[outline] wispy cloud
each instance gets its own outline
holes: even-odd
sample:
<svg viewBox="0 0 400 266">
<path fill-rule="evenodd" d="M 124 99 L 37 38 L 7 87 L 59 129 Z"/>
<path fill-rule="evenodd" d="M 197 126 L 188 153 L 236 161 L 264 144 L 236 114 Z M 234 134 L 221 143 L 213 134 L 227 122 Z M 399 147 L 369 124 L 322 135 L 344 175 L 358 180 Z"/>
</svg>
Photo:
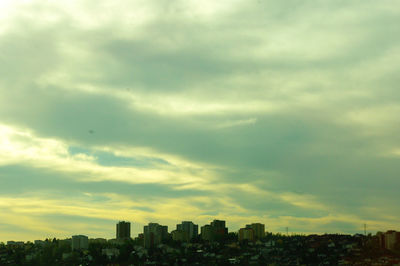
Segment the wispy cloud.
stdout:
<svg viewBox="0 0 400 266">
<path fill-rule="evenodd" d="M 257 120 L 256 118 L 249 118 L 251 119 L 229 121 L 223 122 L 223 123 L 219 125 L 219 127 L 224 128 L 234 127 L 236 126 L 249 125 L 254 124 L 258 121 Z"/>
</svg>

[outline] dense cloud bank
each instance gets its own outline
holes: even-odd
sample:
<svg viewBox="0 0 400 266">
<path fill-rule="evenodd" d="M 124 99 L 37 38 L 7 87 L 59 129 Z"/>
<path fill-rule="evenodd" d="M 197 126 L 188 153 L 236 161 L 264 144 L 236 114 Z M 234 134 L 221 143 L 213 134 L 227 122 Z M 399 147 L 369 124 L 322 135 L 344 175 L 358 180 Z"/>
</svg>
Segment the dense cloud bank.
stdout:
<svg viewBox="0 0 400 266">
<path fill-rule="evenodd" d="M 298 232 L 360 232 L 365 222 L 371 230 L 384 230 L 395 226 L 399 219 L 398 193 L 400 168 L 398 71 L 400 60 L 398 14 L 394 1 L 254 1 L 202 1 L 148 1 L 59 1 L 55 3 L 39 1 L 5 1 L 0 16 L 0 179 L 3 210 L 0 215 L 0 230 L 8 233 L 3 237 L 26 239 L 54 234 L 59 237 L 81 232 L 111 237 L 114 222 L 119 219 L 131 220 L 136 225 L 135 232 L 141 231 L 141 225 L 154 220 L 173 226 L 178 220 L 187 219 L 204 224 L 214 217 L 228 220 L 228 226 L 235 230 L 245 223 L 261 221 L 272 231 L 282 231 L 287 226 Z M 71 217 L 65 227 L 60 223 L 66 216 Z M 31 208 L 31 201 L 38 204 L 36 208 Z"/>
</svg>

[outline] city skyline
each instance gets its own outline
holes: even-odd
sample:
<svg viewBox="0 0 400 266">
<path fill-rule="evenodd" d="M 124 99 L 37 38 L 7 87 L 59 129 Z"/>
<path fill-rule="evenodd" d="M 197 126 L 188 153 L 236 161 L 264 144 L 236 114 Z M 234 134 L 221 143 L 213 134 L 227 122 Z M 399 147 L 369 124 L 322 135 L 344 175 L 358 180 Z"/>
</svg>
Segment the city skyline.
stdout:
<svg viewBox="0 0 400 266">
<path fill-rule="evenodd" d="M 157 226 L 164 227 L 166 233 L 173 237 L 173 231 L 188 230 L 193 230 L 186 227 L 182 227 L 182 224 L 192 224 L 195 228 L 197 233 L 188 237 L 187 241 L 191 241 L 196 235 L 202 238 L 202 231 L 205 227 L 215 225 L 220 228 L 225 228 L 225 234 L 232 233 L 236 233 L 239 239 L 240 231 L 243 229 L 247 229 L 251 228 L 254 232 L 255 239 L 262 237 L 268 233 L 286 235 L 310 235 L 317 234 L 321 235 L 326 234 L 339 234 L 358 235 L 356 234 L 365 235 L 374 235 L 383 231 L 398 230 L 397 228 L 385 229 L 381 231 L 373 232 L 367 230 L 366 224 L 363 224 L 363 229 L 352 234 L 348 233 L 336 232 L 294 232 L 288 229 L 290 227 L 284 227 L 282 231 L 276 232 L 268 230 L 268 226 L 262 223 L 252 221 L 247 224 L 243 224 L 236 228 L 232 228 L 228 227 L 229 221 L 214 218 L 203 224 L 199 224 L 193 221 L 186 220 L 170 225 L 166 225 L 159 221 L 150 221 L 144 224 L 138 224 L 127 220 L 121 221 L 114 221 L 114 231 L 110 230 L 104 235 L 89 235 L 84 232 L 73 232 L 71 236 L 84 236 L 90 239 L 104 239 L 122 241 L 129 239 L 134 239 L 139 237 L 144 234 L 149 226 Z M 59 237 L 48 235 L 44 237 L 40 237 L 35 239 L 8 239 L 4 240 L 0 239 L 0 243 L 4 243 L 16 241 L 30 242 L 39 241 L 46 239 L 51 239 L 55 238 L 60 239 L 67 239 L 72 237 L 69 235 Z M 119 233 L 122 226 L 124 233 Z M 210 234 L 218 234 L 217 232 L 213 232 Z M 117 236 L 121 234 L 121 238 Z"/>
<path fill-rule="evenodd" d="M 274 263 L 281 265 L 312 265 L 316 264 L 333 265 L 397 265 L 400 261 L 400 232 L 390 230 L 372 235 L 343 235 L 339 234 L 309 235 L 285 235 L 269 233 L 264 235 L 265 225 L 258 223 L 249 224 L 239 230 L 238 234 L 228 234 L 225 221 L 214 220 L 209 224 L 201 227 L 201 235 L 192 234 L 198 226 L 189 221 L 185 221 L 177 225 L 177 229 L 167 235 L 167 227 L 156 223 L 150 223 L 143 228 L 143 233 L 134 239 L 126 238 L 127 234 L 120 231 L 129 228 L 129 224 L 124 221 L 117 223 L 116 231 L 117 239 L 89 238 L 85 235 L 74 235 L 68 239 L 56 239 L 36 240 L 32 242 L 7 241 L 6 245 L 0 242 L 0 262 L 6 265 L 53 265 L 57 264 L 76 265 L 109 265 L 114 263 L 140 265 L 177 264 L 182 263 L 186 265 L 223 265 L 236 264 L 267 265 Z"/>
<path fill-rule="evenodd" d="M 399 84 L 400 10 L 392 0 L 373 1 L 369 0 L 334 1 L 263 0 L 203 1 L 186 0 L 83 1 L 2 0 L 0 4 L 0 241 L 41 239 L 47 237 L 63 238 L 84 233 L 90 236 L 113 238 L 116 221 L 131 221 L 131 236 L 151 221 L 174 228 L 178 221 L 192 221 L 200 226 L 214 219 L 225 220 L 229 229 L 236 230 L 253 222 L 265 224 L 267 230 L 273 232 L 316 233 L 364 233 L 364 223 L 370 233 L 399 228 L 400 218 L 399 189 L 400 185 L 400 95 Z"/>
</svg>

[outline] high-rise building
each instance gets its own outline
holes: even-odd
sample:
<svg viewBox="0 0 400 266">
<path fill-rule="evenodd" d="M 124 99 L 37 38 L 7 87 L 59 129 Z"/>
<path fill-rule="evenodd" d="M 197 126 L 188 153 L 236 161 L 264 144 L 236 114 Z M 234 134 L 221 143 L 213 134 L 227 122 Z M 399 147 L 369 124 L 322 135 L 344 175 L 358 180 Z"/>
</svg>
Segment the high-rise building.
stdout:
<svg viewBox="0 0 400 266">
<path fill-rule="evenodd" d="M 201 227 L 201 238 L 204 240 L 209 241 L 213 241 L 214 239 L 214 234 L 213 229 L 211 225 L 205 225 Z"/>
<path fill-rule="evenodd" d="M 116 239 L 118 240 L 129 239 L 131 235 L 130 230 L 130 222 L 121 221 L 116 224 Z"/>
<path fill-rule="evenodd" d="M 385 242 L 384 233 L 379 231 L 376 234 L 376 236 L 378 240 L 379 246 L 385 248 Z"/>
<path fill-rule="evenodd" d="M 177 224 L 177 231 L 181 231 L 186 232 L 187 236 L 187 240 L 185 241 L 189 241 L 196 238 L 198 235 L 198 225 L 197 225 L 190 221 L 183 221 L 181 224 Z"/>
<path fill-rule="evenodd" d="M 241 228 L 239 231 L 239 242 L 248 241 L 253 241 L 255 240 L 255 236 L 254 231 L 252 228 L 245 227 L 247 228 Z"/>
<path fill-rule="evenodd" d="M 214 221 L 209 224 L 211 225 L 206 225 L 202 227 L 201 228 L 201 236 L 203 240 L 212 241 L 220 240 L 227 236 L 228 232 L 228 230 L 225 226 L 225 221 L 221 220 L 214 220 Z"/>
<path fill-rule="evenodd" d="M 160 244 L 164 240 L 168 238 L 168 226 L 164 226 L 160 225 L 157 223 L 150 223 L 146 226 L 144 226 L 144 247 L 147 248 L 153 247 L 156 245 Z"/>
<path fill-rule="evenodd" d="M 265 225 L 260 223 L 253 223 L 245 226 L 247 227 L 245 228 L 249 228 L 253 229 L 254 233 L 254 237 L 256 241 L 257 240 L 261 239 L 265 237 Z"/>
<path fill-rule="evenodd" d="M 186 242 L 190 241 L 189 240 L 189 236 L 187 232 L 182 230 L 175 230 L 171 232 L 172 239 L 175 241 Z"/>
<path fill-rule="evenodd" d="M 397 232 L 393 230 L 390 230 L 385 233 L 379 232 L 377 234 L 381 247 L 394 251 L 395 251 L 400 242 L 400 232 Z"/>
<path fill-rule="evenodd" d="M 211 222 L 211 226 L 215 228 L 217 234 L 226 234 L 228 233 L 228 229 L 225 226 L 226 222 L 222 220 L 213 220 L 213 222 Z"/>
<path fill-rule="evenodd" d="M 88 236 L 82 235 L 75 235 L 71 237 L 73 238 L 72 239 L 71 244 L 72 250 L 79 250 L 88 249 Z"/>
</svg>

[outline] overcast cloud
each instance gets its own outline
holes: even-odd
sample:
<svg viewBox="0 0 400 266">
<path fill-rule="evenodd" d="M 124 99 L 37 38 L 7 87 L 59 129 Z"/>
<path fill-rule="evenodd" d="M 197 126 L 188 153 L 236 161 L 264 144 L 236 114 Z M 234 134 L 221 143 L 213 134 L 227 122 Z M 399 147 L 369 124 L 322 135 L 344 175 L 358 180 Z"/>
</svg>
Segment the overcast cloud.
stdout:
<svg viewBox="0 0 400 266">
<path fill-rule="evenodd" d="M 359 233 L 366 222 L 368 231 L 395 229 L 400 217 L 399 193 L 400 181 L 400 79 L 398 73 L 400 66 L 400 12 L 396 1 L 318 1 L 239 0 L 229 1 L 155 1 L 38 1 L 1 1 L 0 10 L 0 241 L 41 239 L 47 237 L 66 237 L 75 234 L 112 238 L 117 220 L 130 220 L 133 224 L 133 235 L 141 232 L 144 224 L 153 221 L 168 225 L 170 230 L 181 220 L 191 220 L 202 225 L 215 218 L 225 219 L 230 230 L 235 230 L 250 222 L 265 222 L 267 231 L 282 232 L 287 225 L 291 231 L 301 233 Z"/>
</svg>

